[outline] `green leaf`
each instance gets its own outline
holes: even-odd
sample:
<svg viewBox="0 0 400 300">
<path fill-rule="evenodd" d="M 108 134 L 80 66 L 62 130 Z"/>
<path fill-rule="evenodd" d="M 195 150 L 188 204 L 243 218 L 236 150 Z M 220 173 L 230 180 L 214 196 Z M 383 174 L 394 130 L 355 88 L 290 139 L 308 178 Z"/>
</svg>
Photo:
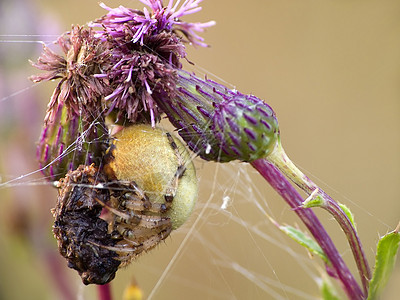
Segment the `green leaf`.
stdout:
<svg viewBox="0 0 400 300">
<path fill-rule="evenodd" d="M 369 291 L 368 300 L 373 300 L 377 298 L 383 289 L 386 285 L 388 281 L 395 264 L 397 252 L 399 246 L 400 240 L 400 234 L 397 228 L 396 230 L 383 236 L 378 242 L 376 258 L 374 273 L 369 285 Z"/>
<path fill-rule="evenodd" d="M 354 220 L 354 216 L 353 214 L 347 206 L 343 204 L 339 203 L 338 204 L 347 216 L 355 229 L 356 229 L 355 221 Z"/>
<path fill-rule="evenodd" d="M 302 207 L 305 208 L 322 207 L 324 207 L 326 203 L 325 199 L 318 195 L 319 196 L 313 197 L 311 197 L 311 196 L 305 200 L 302 204 Z"/>
<path fill-rule="evenodd" d="M 279 226 L 280 230 L 287 234 L 290 237 L 301 245 L 308 249 L 310 252 L 318 256 L 323 259 L 325 263 L 328 263 L 328 259 L 323 251 L 319 245 L 311 238 L 306 234 L 299 230 L 291 226 Z"/>
<path fill-rule="evenodd" d="M 325 276 L 323 276 L 323 278 L 319 284 L 320 286 L 322 297 L 322 299 L 327 300 L 340 300 L 336 290 L 329 279 Z"/>
</svg>

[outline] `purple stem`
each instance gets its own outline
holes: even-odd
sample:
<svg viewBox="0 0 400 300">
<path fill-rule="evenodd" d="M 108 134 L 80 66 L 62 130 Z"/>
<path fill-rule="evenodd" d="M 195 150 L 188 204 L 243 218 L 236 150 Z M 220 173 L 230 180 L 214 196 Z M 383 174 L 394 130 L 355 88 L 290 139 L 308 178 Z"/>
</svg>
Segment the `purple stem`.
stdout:
<svg viewBox="0 0 400 300">
<path fill-rule="evenodd" d="M 326 194 L 323 190 L 319 189 L 318 192 L 323 195 L 325 199 L 328 199 L 328 204 L 322 207 L 332 214 L 339 223 L 347 238 L 358 268 L 364 290 L 364 293 L 368 294 L 369 281 L 371 278 L 371 272 L 368 263 L 361 245 L 361 242 L 353 225 L 338 203 L 333 200 L 330 196 Z"/>
<path fill-rule="evenodd" d="M 67 280 L 65 277 L 65 266 L 60 264 L 59 254 L 51 251 L 45 253 L 45 260 L 50 270 L 52 279 L 55 283 L 57 287 L 60 292 L 62 298 L 66 300 L 75 299 L 76 297 L 71 287 L 67 282 Z"/>
<path fill-rule="evenodd" d="M 265 159 L 257 159 L 250 164 L 259 172 L 288 204 L 296 213 L 303 222 L 313 236 L 324 252 L 332 265 L 332 267 L 341 283 L 349 299 L 356 300 L 366 299 L 360 287 L 341 257 L 331 239 L 314 213 L 311 209 L 301 209 L 303 200 L 301 196 L 280 171 L 270 162 Z"/>
<path fill-rule="evenodd" d="M 97 286 L 98 291 L 99 295 L 99 300 L 112 300 L 111 290 L 111 286 L 109 282 L 108 284 L 100 285 Z"/>
<path fill-rule="evenodd" d="M 283 149 L 281 144 L 279 143 L 273 154 L 268 157 L 268 160 L 273 164 L 294 183 L 309 195 L 315 194 L 323 199 L 323 204 L 316 207 L 320 207 L 331 213 L 339 224 L 344 232 L 347 238 L 355 260 L 361 279 L 363 288 L 366 295 L 368 294 L 369 281 L 371 278 L 371 272 L 358 235 L 354 226 L 346 214 L 337 202 L 335 201 L 297 168 L 288 157 Z"/>
</svg>

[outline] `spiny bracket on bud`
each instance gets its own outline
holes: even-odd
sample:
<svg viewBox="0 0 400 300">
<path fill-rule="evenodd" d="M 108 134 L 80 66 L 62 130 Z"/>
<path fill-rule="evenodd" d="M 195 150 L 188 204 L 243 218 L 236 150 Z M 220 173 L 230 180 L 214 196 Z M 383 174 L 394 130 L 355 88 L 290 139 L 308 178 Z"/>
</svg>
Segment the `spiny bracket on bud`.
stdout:
<svg viewBox="0 0 400 300">
<path fill-rule="evenodd" d="M 275 114 L 270 106 L 255 96 L 242 94 L 235 90 L 231 90 L 222 85 L 208 79 L 204 80 L 183 71 L 177 71 L 176 95 L 159 94 L 157 98 L 158 105 L 165 111 L 169 118 L 189 147 L 202 158 L 209 161 L 226 162 L 236 160 L 248 162 L 268 156 L 273 150 L 278 142 L 279 132 L 278 124 Z"/>
</svg>

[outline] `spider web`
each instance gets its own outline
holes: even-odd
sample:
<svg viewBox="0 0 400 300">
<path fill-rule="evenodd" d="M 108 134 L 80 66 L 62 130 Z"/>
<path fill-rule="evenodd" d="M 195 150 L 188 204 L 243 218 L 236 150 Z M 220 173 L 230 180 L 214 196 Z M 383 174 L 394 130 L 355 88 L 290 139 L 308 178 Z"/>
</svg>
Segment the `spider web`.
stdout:
<svg viewBox="0 0 400 300">
<path fill-rule="evenodd" d="M 316 299 L 319 295 L 317 284 L 324 267 L 317 259 L 311 259 L 303 249 L 280 232 L 269 220 L 269 215 L 280 223 L 298 224 L 294 214 L 250 166 L 242 163 L 218 164 L 205 162 L 194 157 L 200 187 L 199 200 L 191 219 L 155 249 L 143 255 L 126 269 L 120 270 L 112 284 L 115 298 L 120 299 L 125 287 L 135 281 L 148 299 Z M 56 244 L 51 235 L 52 220 L 50 210 L 55 205 L 56 191 L 41 175 L 35 159 L 35 143 L 39 135 L 47 101 L 51 95 L 52 84 L 31 85 L 25 78 L 37 70 L 27 67 L 27 59 L 36 59 L 41 49 L 40 42 L 49 43 L 68 27 L 57 25 L 59 21 L 49 19 L 48 14 L 41 14 L 38 20 L 29 20 L 35 25 L 34 33 L 27 23 L 18 36 L 17 28 L 0 35 L 0 57 L 8 57 L 0 66 L 0 177 L 0 261 L 3 266 L 1 273 L 0 298 L 24 298 L 24 292 L 14 286 L 22 284 L 33 298 L 59 298 L 69 293 L 74 299 L 97 299 L 95 287 L 83 287 L 75 271 L 67 269 L 65 261 L 58 255 Z M 362 131 L 349 114 L 342 117 L 355 127 L 353 134 L 345 135 L 344 139 L 356 149 L 348 153 L 336 148 L 328 148 L 329 140 L 313 131 L 306 141 L 295 136 L 303 131 L 290 130 L 290 126 L 308 126 L 314 129 L 315 123 L 296 116 L 304 111 L 294 103 L 286 107 L 278 103 L 270 103 L 277 109 L 283 135 L 283 142 L 301 163 L 336 187 L 341 193 L 318 181 L 336 199 L 350 205 L 355 214 L 362 240 L 371 264 L 378 235 L 395 226 L 400 210 L 399 204 L 394 205 L 387 199 L 396 195 L 390 184 L 395 185 L 399 178 L 398 172 L 393 172 L 392 165 L 381 160 L 381 154 L 370 148 L 365 149 L 350 139 Z M 339 229 L 325 213 L 319 213 L 337 243 L 340 251 L 353 270 L 351 255 Z M 399 139 L 392 129 L 386 127 L 394 141 L 385 141 L 386 153 L 398 170 L 399 160 L 394 155 L 399 148 Z M 337 176 L 330 177 L 330 169 L 335 170 L 334 157 L 346 154 L 354 159 L 341 158 Z M 200 57 L 210 48 L 197 56 L 196 52 L 189 53 L 189 59 L 212 70 Z M 110 2 L 109 6 L 124 5 L 137 8 L 143 7 L 138 1 Z M 233 53 L 223 59 L 236 61 L 238 55 L 249 55 L 238 49 L 231 49 Z M 15 13 L 21 22 L 25 19 L 23 10 L 8 8 L 9 14 Z M 376 178 L 368 181 L 362 172 L 381 174 L 387 180 Z M 390 118 L 390 112 L 399 106 L 394 102 L 381 113 Z M 379 196 L 380 205 L 365 204 L 361 202 L 368 198 L 376 201 Z M 233 78 L 226 65 L 227 82 L 243 82 Z M 360 102 L 354 102 L 345 107 L 355 113 Z M 212 73 L 196 66 L 194 70 L 200 76 Z M 373 188 L 370 196 L 352 191 Z M 375 124 L 363 124 L 364 130 L 374 132 Z M 325 109 L 314 104 L 308 104 L 313 111 Z M 236 69 L 246 71 L 246 66 L 237 62 Z M 253 46 L 244 44 L 244 51 L 254 51 Z M 59 277 L 68 282 L 68 286 L 59 285 Z M 267 95 L 262 83 L 259 96 Z M 161 126 L 172 130 L 168 122 L 163 121 Z M 229 87 L 235 87 L 219 78 L 215 78 Z M 342 128 L 334 126 L 330 136 Z M 286 93 L 277 88 L 276 99 L 282 99 L 277 92 Z M 15 5 L 26 4 L 26 1 L 15 1 Z M 378 210 L 383 203 L 388 203 L 385 209 Z M 269 59 L 264 53 L 258 59 Z M 362 201 L 351 201 L 345 195 Z M 356 163 L 363 159 L 370 164 Z M 242 32 L 253 29 L 248 25 Z M 344 182 L 353 181 L 349 188 Z M 350 168 L 356 168 L 356 173 L 351 173 Z M 80 146 L 75 143 L 69 150 Z M 255 76 L 254 84 L 261 80 Z M 233 13 L 241 8 L 231 8 Z M 31 10 L 39 9 L 32 4 Z M 92 7 L 98 4 L 94 1 Z"/>
</svg>

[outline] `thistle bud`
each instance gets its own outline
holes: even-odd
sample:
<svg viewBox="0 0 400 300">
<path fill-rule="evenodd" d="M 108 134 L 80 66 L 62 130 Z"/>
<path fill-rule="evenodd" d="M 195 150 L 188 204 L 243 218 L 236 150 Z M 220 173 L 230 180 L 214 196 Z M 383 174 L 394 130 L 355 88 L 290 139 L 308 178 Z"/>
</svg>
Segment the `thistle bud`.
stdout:
<svg viewBox="0 0 400 300">
<path fill-rule="evenodd" d="M 189 147 L 203 159 L 222 162 L 227 162 L 233 160 L 238 160 L 249 162 L 268 156 L 276 146 L 279 135 L 278 123 L 275 114 L 270 106 L 258 98 L 252 95 L 245 95 L 235 90 L 231 90 L 211 80 L 203 80 L 191 74 L 177 70 L 176 91 L 173 96 L 162 93 L 157 97 L 157 104 L 165 111 L 169 118 Z"/>
<path fill-rule="evenodd" d="M 99 164 L 103 150 L 103 141 L 107 136 L 104 131 L 105 125 L 100 122 L 90 122 L 76 115 L 68 116 L 68 110 L 66 106 L 62 105 L 58 105 L 52 121 L 44 125 L 38 145 L 37 150 L 37 156 L 42 172 L 48 180 L 52 181 L 57 180 L 65 176 L 68 171 L 76 169 L 80 164 L 88 165 L 94 162 Z"/>
</svg>

